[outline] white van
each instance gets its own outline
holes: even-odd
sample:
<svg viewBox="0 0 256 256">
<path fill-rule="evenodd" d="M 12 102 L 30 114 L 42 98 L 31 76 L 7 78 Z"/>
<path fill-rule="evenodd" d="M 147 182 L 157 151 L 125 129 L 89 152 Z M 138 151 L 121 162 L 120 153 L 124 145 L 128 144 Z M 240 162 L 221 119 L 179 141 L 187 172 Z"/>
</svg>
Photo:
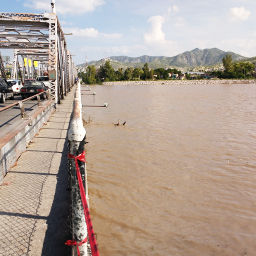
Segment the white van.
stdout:
<svg viewBox="0 0 256 256">
<path fill-rule="evenodd" d="M 7 80 L 8 84 L 10 84 L 12 87 L 12 89 L 15 95 L 20 94 L 20 91 L 23 86 L 21 80 Z"/>
</svg>

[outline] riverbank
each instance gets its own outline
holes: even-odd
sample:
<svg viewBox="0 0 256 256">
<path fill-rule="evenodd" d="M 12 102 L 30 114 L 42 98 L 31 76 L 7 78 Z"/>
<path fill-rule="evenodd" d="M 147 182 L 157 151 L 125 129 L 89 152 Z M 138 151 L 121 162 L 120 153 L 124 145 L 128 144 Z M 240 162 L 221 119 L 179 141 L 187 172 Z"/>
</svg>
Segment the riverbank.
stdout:
<svg viewBox="0 0 256 256">
<path fill-rule="evenodd" d="M 256 80 L 233 80 L 220 79 L 216 80 L 157 80 L 151 81 L 153 80 L 143 81 L 119 81 L 105 82 L 102 84 L 107 85 L 175 85 L 194 85 L 198 84 L 199 85 L 208 84 L 212 85 L 227 84 L 255 84 L 256 82 Z"/>
</svg>

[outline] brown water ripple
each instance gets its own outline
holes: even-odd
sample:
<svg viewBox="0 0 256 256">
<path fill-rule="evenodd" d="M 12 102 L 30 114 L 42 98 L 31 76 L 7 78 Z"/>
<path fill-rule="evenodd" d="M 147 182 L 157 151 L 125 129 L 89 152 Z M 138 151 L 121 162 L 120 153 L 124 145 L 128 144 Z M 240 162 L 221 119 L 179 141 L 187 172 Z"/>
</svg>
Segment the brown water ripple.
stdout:
<svg viewBox="0 0 256 256">
<path fill-rule="evenodd" d="M 211 255 L 254 255 L 256 248 L 255 238 L 256 222 L 256 202 L 255 198 L 256 188 L 256 159 L 255 155 L 256 145 L 256 115 L 255 111 L 256 87 L 249 85 L 228 85 L 213 86 L 209 85 L 159 86 L 134 86 L 97 86 L 92 89 L 98 94 L 95 99 L 86 97 L 86 103 L 110 103 L 108 110 L 90 109 L 85 110 L 84 118 L 93 120 L 86 126 L 89 143 L 87 147 L 88 172 L 90 204 L 101 255 L 170 255 L 174 256 Z M 126 126 L 117 127 L 112 124 L 118 120 L 127 121 Z"/>
</svg>

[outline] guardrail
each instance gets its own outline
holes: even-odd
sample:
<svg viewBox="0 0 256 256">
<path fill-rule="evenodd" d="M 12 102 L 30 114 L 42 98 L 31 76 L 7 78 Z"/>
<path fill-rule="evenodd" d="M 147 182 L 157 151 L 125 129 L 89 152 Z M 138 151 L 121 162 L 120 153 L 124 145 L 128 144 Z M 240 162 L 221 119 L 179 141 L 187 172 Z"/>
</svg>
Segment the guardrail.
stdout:
<svg viewBox="0 0 256 256">
<path fill-rule="evenodd" d="M 78 84 L 75 94 L 72 117 L 68 131 L 69 151 L 68 157 L 69 159 L 69 169 L 70 177 L 72 214 L 72 240 L 68 240 L 65 244 L 72 247 L 72 255 L 78 255 L 85 256 L 90 255 L 95 256 L 99 256 L 95 237 L 89 212 L 88 201 L 88 196 L 87 177 L 85 159 L 85 151 L 84 147 L 86 142 L 86 133 L 82 119 L 82 109 L 81 98 L 80 81 Z"/>
<path fill-rule="evenodd" d="M 38 132 L 41 127 L 46 123 L 49 118 L 51 114 L 55 109 L 55 104 L 48 95 L 48 99 L 45 103 L 40 106 L 40 98 L 41 94 L 47 92 L 41 92 L 26 99 L 19 101 L 13 103 L 6 107 L 0 108 L 0 112 L 8 111 L 7 110 L 16 106 L 20 106 L 21 112 L 21 118 L 10 127 L 2 131 L 0 141 L 0 185 L 6 174 L 16 161 L 23 152 L 26 151 L 26 148 L 29 143 Z M 27 117 L 25 112 L 24 103 L 34 98 L 37 98 L 39 107 L 36 107 Z"/>
<path fill-rule="evenodd" d="M 19 106 L 20 108 L 21 113 L 21 117 L 24 118 L 25 116 L 25 110 L 24 105 L 23 103 L 27 101 L 31 100 L 35 98 L 37 98 L 38 106 L 40 106 L 41 102 L 40 97 L 42 94 L 46 94 L 46 98 L 49 99 L 50 99 L 50 92 L 48 89 L 47 91 L 41 92 L 39 93 L 29 97 L 20 101 L 18 101 L 5 107 L 1 108 L 0 107 L 0 112 L 2 112 L 11 108 L 15 106 Z"/>
</svg>

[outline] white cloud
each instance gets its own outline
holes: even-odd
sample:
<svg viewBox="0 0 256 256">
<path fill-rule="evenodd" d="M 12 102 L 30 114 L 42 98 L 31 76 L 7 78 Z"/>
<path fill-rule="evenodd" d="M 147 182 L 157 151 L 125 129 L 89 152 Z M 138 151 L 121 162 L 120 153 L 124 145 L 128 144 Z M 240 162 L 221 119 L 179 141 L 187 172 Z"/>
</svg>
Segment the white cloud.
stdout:
<svg viewBox="0 0 256 256">
<path fill-rule="evenodd" d="M 151 24 L 151 30 L 147 33 L 144 34 L 144 39 L 146 43 L 155 43 L 160 42 L 158 43 L 165 42 L 165 34 L 162 29 L 163 24 L 164 22 L 164 18 L 161 16 L 153 16 L 148 19 L 149 24 L 150 22 Z"/>
<path fill-rule="evenodd" d="M 144 34 L 145 49 L 147 50 L 147 54 L 152 55 L 157 55 L 172 56 L 178 53 L 180 49 L 180 47 L 177 43 L 176 41 L 166 39 L 166 36 L 163 30 L 163 24 L 165 23 L 166 19 L 165 20 L 163 16 L 153 16 L 148 19 L 148 21 L 151 25 L 150 31 Z"/>
<path fill-rule="evenodd" d="M 78 28 L 69 28 L 71 29 L 65 29 L 65 31 L 69 32 L 67 33 L 71 33 L 74 35 L 72 36 L 86 37 L 90 38 L 94 38 L 98 37 L 99 33 L 95 28 L 86 28 L 82 29 Z"/>
<path fill-rule="evenodd" d="M 50 2 L 40 1 L 33 0 L 29 0 L 27 3 L 26 1 L 24 5 L 27 7 L 34 9 L 41 10 L 50 11 Z"/>
<path fill-rule="evenodd" d="M 120 39 L 122 36 L 122 34 L 118 33 L 108 33 L 110 34 L 104 33 L 99 34 L 102 35 L 104 38 L 109 39 Z"/>
<path fill-rule="evenodd" d="M 103 4 L 104 4 L 104 0 L 57 0 L 56 3 L 56 12 L 62 14 L 70 13 L 73 14 L 80 14 L 92 11 L 99 6 Z M 27 0 L 24 5 L 27 7 L 38 10 L 41 10 L 49 12 L 51 10 L 50 5 L 50 1 L 48 0 L 47 2 L 44 0 Z"/>
<path fill-rule="evenodd" d="M 244 21 L 248 19 L 251 14 L 252 13 L 248 10 L 244 8 L 246 7 L 233 7 L 235 8 L 231 8 L 230 11 L 231 19 L 235 21 L 235 20 Z"/>
<path fill-rule="evenodd" d="M 60 20 L 60 24 L 63 26 L 72 26 L 73 24 L 74 23 L 64 20 Z"/>
<path fill-rule="evenodd" d="M 256 51 L 255 47 L 256 43 L 256 37 L 252 37 L 250 38 L 236 38 L 224 40 L 220 41 L 216 46 L 226 51 L 232 51 L 246 57 L 250 56 L 254 56 L 256 55 Z"/>
<path fill-rule="evenodd" d="M 62 29 L 67 33 L 72 33 L 73 36 L 78 37 L 96 38 L 114 39 L 118 39 L 122 37 L 122 34 L 116 33 L 102 33 L 97 30 L 98 29 L 92 28 L 73 28 L 69 27 Z"/>
<path fill-rule="evenodd" d="M 169 7 L 168 10 L 168 15 L 170 15 L 172 13 L 177 13 L 179 11 L 179 7 L 177 5 L 173 5 Z"/>
<path fill-rule="evenodd" d="M 177 27 L 184 27 L 186 24 L 186 22 L 184 18 L 182 17 L 177 17 L 174 22 L 174 26 Z"/>
</svg>

